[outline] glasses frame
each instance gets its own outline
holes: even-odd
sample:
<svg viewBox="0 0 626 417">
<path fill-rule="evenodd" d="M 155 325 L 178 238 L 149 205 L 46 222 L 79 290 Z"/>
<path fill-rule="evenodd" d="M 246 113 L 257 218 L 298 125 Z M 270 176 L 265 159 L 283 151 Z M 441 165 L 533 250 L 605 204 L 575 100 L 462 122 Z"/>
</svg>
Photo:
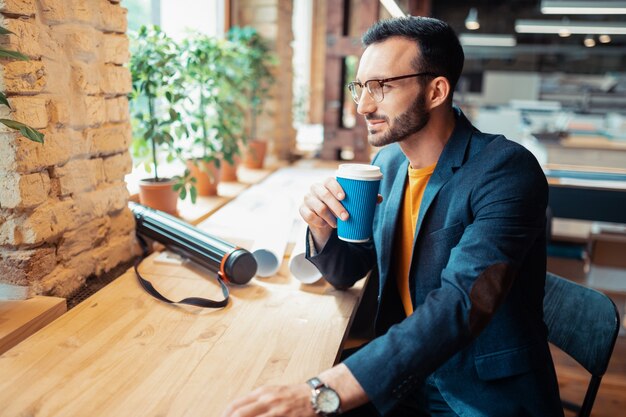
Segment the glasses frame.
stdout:
<svg viewBox="0 0 626 417">
<path fill-rule="evenodd" d="M 360 96 L 356 94 L 355 86 L 358 86 L 362 89 L 367 91 L 370 96 L 375 102 L 379 103 L 384 100 L 384 93 L 383 88 L 386 83 L 390 82 L 414 77 L 423 76 L 429 76 L 436 77 L 436 74 L 429 72 L 421 72 L 417 73 L 382 79 L 373 79 L 367 80 L 362 83 L 358 81 L 353 81 L 347 84 L 346 86 L 350 92 L 352 97 L 356 104 L 360 104 L 359 103 L 362 93 L 362 91 Z M 370 89 L 370 82 L 378 82 L 381 90 L 381 97 L 378 101 Z"/>
</svg>

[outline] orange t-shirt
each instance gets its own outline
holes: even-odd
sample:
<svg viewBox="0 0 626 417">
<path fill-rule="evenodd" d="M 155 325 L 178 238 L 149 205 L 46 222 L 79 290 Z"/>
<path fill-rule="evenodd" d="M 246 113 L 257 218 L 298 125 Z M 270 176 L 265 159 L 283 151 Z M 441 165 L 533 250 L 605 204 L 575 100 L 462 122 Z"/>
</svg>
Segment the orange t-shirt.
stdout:
<svg viewBox="0 0 626 417">
<path fill-rule="evenodd" d="M 395 247 L 401 249 L 397 252 L 398 256 L 396 267 L 396 279 L 399 292 L 405 312 L 407 316 L 413 313 L 413 308 L 410 291 L 409 280 L 409 275 L 413 251 L 413 247 L 416 225 L 422 199 L 426 186 L 436 167 L 436 163 L 430 166 L 418 169 L 408 168 L 408 182 L 405 186 L 404 197 L 402 201 L 399 226 L 396 232 L 395 241 Z"/>
</svg>

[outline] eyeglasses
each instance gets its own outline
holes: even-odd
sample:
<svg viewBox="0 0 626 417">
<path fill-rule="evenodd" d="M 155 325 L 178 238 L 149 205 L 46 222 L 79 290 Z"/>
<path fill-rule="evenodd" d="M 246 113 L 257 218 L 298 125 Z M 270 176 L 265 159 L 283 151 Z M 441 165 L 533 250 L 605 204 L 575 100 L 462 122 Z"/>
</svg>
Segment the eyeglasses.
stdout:
<svg viewBox="0 0 626 417">
<path fill-rule="evenodd" d="M 366 88 L 370 96 L 378 103 L 382 102 L 384 98 L 384 87 L 386 83 L 403 79 L 421 76 L 437 76 L 433 73 L 425 72 L 418 73 L 383 79 L 374 79 L 368 80 L 362 83 L 358 81 L 353 81 L 347 84 L 347 88 L 348 88 L 354 101 L 359 104 L 363 89 Z"/>
</svg>

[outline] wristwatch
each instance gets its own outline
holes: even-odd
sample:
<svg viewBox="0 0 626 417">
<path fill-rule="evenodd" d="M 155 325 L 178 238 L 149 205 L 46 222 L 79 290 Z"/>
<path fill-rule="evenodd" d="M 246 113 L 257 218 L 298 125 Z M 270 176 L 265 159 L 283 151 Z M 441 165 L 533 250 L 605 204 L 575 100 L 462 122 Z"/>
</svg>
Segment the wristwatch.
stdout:
<svg viewBox="0 0 626 417">
<path fill-rule="evenodd" d="M 307 384 L 312 388 L 311 397 L 311 404 L 317 415 L 328 417 L 335 416 L 340 413 L 340 407 L 341 403 L 340 398 L 336 391 L 329 387 L 316 377 L 307 380 Z"/>
</svg>

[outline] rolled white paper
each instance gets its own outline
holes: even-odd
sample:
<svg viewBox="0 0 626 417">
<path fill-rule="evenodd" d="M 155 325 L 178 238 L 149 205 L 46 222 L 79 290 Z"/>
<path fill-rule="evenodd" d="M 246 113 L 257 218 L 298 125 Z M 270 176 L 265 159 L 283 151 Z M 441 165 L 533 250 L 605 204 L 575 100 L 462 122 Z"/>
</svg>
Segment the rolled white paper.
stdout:
<svg viewBox="0 0 626 417">
<path fill-rule="evenodd" d="M 275 206 L 275 214 L 271 216 L 278 221 L 270 222 L 264 227 L 259 229 L 259 233 L 255 236 L 254 243 L 251 251 L 258 265 L 257 272 L 257 277 L 270 277 L 276 274 L 280 268 L 285 252 L 291 230 L 293 224 L 292 205 L 284 202 L 281 202 Z"/>
<path fill-rule="evenodd" d="M 301 282 L 305 284 L 311 284 L 316 282 L 323 277 L 318 269 L 310 261 L 306 259 L 306 240 L 307 224 L 302 221 L 298 228 L 295 246 L 292 252 L 289 262 L 289 269 L 293 276 Z"/>
<path fill-rule="evenodd" d="M 293 218 L 300 218 L 297 210 L 310 184 L 333 175 L 334 171 L 309 168 L 284 168 L 271 175 L 262 182 L 251 187 L 200 224 L 199 228 L 251 251 L 255 257 L 258 265 L 257 277 L 268 277 L 277 273 L 281 266 L 287 245 L 291 240 L 294 227 Z"/>
</svg>

